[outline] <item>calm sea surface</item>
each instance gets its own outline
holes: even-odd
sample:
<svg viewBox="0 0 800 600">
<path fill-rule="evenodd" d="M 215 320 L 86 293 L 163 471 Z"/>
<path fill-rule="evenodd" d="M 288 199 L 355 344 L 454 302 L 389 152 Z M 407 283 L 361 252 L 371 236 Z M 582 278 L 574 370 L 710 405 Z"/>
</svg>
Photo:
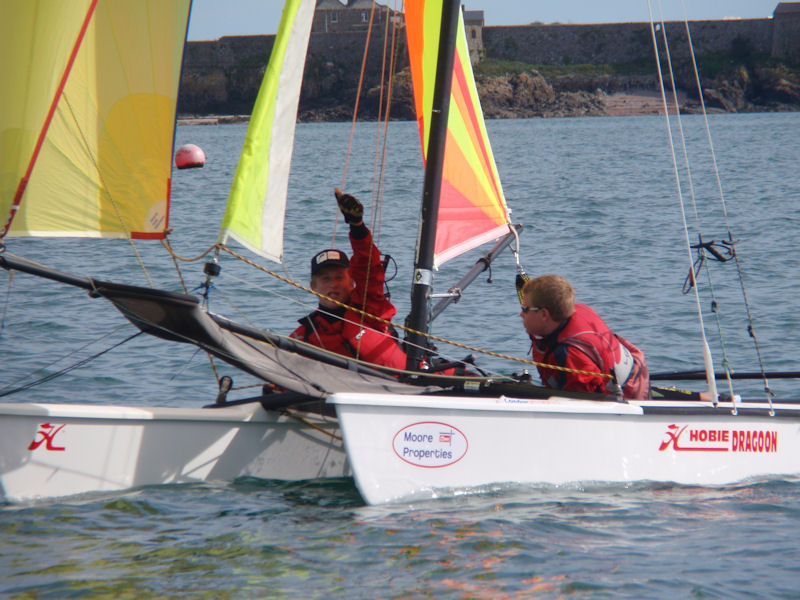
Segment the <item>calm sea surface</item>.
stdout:
<svg viewBox="0 0 800 600">
<path fill-rule="evenodd" d="M 232 484 L 165 486 L 23 506 L 0 506 L 0 598 L 130 598 L 153 597 L 264 598 L 663 598 L 800 597 L 800 481 L 781 481 L 712 489 L 659 485 L 505 488 L 482 494 L 408 505 L 365 507 L 351 480 L 291 483 L 243 479 Z M 514 219 L 525 224 L 520 258 L 528 274 L 558 272 L 573 281 L 579 300 L 594 306 L 613 328 L 644 349 L 652 372 L 701 368 L 696 297 L 680 293 L 690 265 L 663 117 L 609 118 L 489 121 L 495 156 Z M 693 186 L 689 187 L 680 146 L 676 149 L 691 242 L 734 237 L 758 347 L 767 371 L 797 371 L 800 352 L 800 113 L 711 116 L 710 125 L 728 218 L 723 215 L 701 116 L 683 118 Z M 0 272 L 0 392 L 18 388 L 98 354 L 135 332 L 112 307 L 77 290 L 17 273 L 12 279 Z M 196 407 L 213 401 L 217 389 L 207 358 L 190 347 L 141 336 L 49 382 L 0 398 L 4 402 L 73 402 Z M 364 200 L 382 251 L 392 254 L 399 268 L 390 288 L 401 319 L 409 310 L 408 294 L 422 182 L 418 137 L 413 123 L 390 124 L 382 202 L 372 196 L 378 131 L 374 124 L 358 124 L 344 188 Z M 349 136 L 348 124 L 303 124 L 298 127 L 287 217 L 285 267 L 265 265 L 305 284 L 310 254 L 331 245 L 347 247 L 340 221 L 335 241 L 333 186 L 341 186 Z M 208 155 L 205 168 L 174 173 L 170 240 L 177 254 L 194 258 L 214 243 L 246 126 L 179 126 L 177 144 L 198 143 Z M 513 256 L 504 252 L 493 268 L 491 285 L 484 274 L 434 324 L 435 335 L 522 358 L 528 350 L 515 303 Z M 310 306 L 304 294 L 223 254 L 222 272 L 210 297 L 211 310 L 260 327 L 287 333 Z M 704 325 L 718 366 L 725 356 L 736 372 L 759 370 L 736 265 L 713 262 L 709 276 L 701 274 Z M 125 241 L 12 240 L 8 250 L 73 273 L 144 285 L 148 282 Z M 179 289 L 174 267 L 158 243 L 137 245 L 155 286 Z M 446 291 L 478 258 L 473 254 L 446 263 L 436 278 L 437 291 Z M 183 278 L 191 289 L 203 281 L 202 261 L 182 264 Z M 772 378 L 769 385 L 779 398 L 798 397 L 795 381 Z M 479 364 L 502 374 L 520 370 L 520 364 L 479 356 Z M 764 397 L 763 381 L 744 381 L 734 387 L 742 395 Z M 467 351 L 440 345 L 441 352 L 461 358 Z M 237 386 L 254 383 L 232 371 Z M 719 311 L 711 312 L 711 288 Z"/>
</svg>

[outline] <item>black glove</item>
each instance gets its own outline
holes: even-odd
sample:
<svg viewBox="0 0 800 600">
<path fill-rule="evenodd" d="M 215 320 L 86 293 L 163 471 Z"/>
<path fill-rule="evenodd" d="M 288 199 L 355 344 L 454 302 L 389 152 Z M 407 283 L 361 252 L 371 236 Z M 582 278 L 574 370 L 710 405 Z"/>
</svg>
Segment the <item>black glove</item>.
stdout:
<svg viewBox="0 0 800 600">
<path fill-rule="evenodd" d="M 354 196 L 347 194 L 336 188 L 335 193 L 339 208 L 348 224 L 353 225 L 361 225 L 363 222 L 363 206 Z"/>
</svg>

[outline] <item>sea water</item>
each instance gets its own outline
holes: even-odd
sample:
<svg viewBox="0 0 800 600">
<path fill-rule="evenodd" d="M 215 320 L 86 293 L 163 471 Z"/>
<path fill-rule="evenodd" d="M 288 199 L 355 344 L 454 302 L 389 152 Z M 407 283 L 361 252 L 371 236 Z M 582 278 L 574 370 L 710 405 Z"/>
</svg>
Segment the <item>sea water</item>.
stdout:
<svg viewBox="0 0 800 600">
<path fill-rule="evenodd" d="M 553 598 L 800 597 L 800 547 L 795 530 L 800 520 L 800 481 L 783 481 L 715 488 L 652 485 L 497 488 L 455 498 L 383 507 L 365 507 L 350 479 L 293 483 L 243 479 L 230 484 L 156 486 L 127 492 L 0 508 L 0 596 L 26 598 L 222 597 L 227 598 Z M 714 152 L 712 159 L 702 116 L 683 117 L 683 132 L 672 122 L 677 167 L 673 164 L 663 116 L 490 121 L 487 125 L 512 218 L 524 224 L 519 258 L 528 274 L 559 273 L 571 279 L 579 300 L 596 308 L 612 327 L 645 351 L 651 372 L 703 369 L 698 304 L 718 370 L 724 359 L 737 372 L 759 371 L 759 355 L 767 371 L 797 371 L 799 308 L 800 113 L 709 116 Z M 138 336 L 107 301 L 88 298 L 83 291 L 18 273 L 11 279 L 3 272 L 0 290 L 0 393 L 38 384 L 0 399 L 9 402 L 75 402 L 196 407 L 213 401 L 217 389 L 208 359 L 191 347 Z M 349 124 L 299 124 L 294 154 L 283 265 L 260 264 L 301 284 L 307 283 L 310 256 L 321 248 L 348 246 L 332 193 L 338 185 L 363 200 L 381 250 L 393 257 L 398 272 L 389 285 L 400 320 L 409 310 L 409 288 L 422 184 L 418 134 L 412 122 L 389 124 L 384 177 L 374 155 L 383 146 L 375 123 L 357 123 L 352 151 L 348 154 Z M 176 254 L 195 259 L 214 244 L 246 126 L 179 126 L 177 144 L 198 143 L 208 156 L 205 168 L 174 172 L 170 241 Z M 528 351 L 515 300 L 513 255 L 507 252 L 485 273 L 432 326 L 436 336 L 523 359 Z M 147 276 L 125 242 L 105 240 L 13 240 L 7 250 L 75 274 L 180 290 L 174 266 L 158 243 L 137 244 Z M 222 273 L 208 294 L 211 309 L 255 326 L 286 333 L 314 305 L 304 292 L 222 253 Z M 687 249 L 684 214 L 690 243 L 733 238 L 739 262 L 713 263 L 698 275 L 701 296 L 681 293 L 693 257 Z M 478 258 L 476 253 L 447 262 L 436 275 L 436 292 L 447 291 Z M 507 374 L 527 367 L 522 363 L 476 353 L 477 363 L 490 371 Z M 184 281 L 190 290 L 203 284 L 202 265 L 211 255 L 180 265 Z M 781 398 L 798 397 L 796 380 L 769 379 L 770 390 Z M 764 398 L 764 381 L 735 381 L 735 393 Z M 470 349 L 437 343 L 443 354 L 462 358 Z M 241 386 L 254 382 L 219 364 Z M 683 138 L 691 170 L 691 182 L 684 163 Z M 382 181 L 383 194 L 372 194 L 375 181 Z M 63 373 L 44 383 L 44 375 Z"/>
</svg>

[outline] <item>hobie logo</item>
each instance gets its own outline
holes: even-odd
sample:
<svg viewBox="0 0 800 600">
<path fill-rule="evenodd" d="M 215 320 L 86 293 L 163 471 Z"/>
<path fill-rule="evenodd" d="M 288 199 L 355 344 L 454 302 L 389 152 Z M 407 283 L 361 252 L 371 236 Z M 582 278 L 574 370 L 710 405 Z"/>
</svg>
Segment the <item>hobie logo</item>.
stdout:
<svg viewBox="0 0 800 600">
<path fill-rule="evenodd" d="M 660 444 L 659 451 L 664 451 L 670 449 L 674 451 L 731 452 L 772 453 L 777 452 L 778 436 L 777 431 L 753 430 L 736 430 L 705 428 L 694 428 L 687 425 L 681 426 L 672 424 L 667 427 L 665 437 Z"/>
<path fill-rule="evenodd" d="M 439 422 L 422 422 L 409 425 L 400 430 L 393 438 L 393 448 L 398 457 L 410 464 L 421 467 L 430 468 L 444 467 L 455 463 L 465 456 L 468 448 L 467 438 L 460 430 L 448 424 Z"/>
<path fill-rule="evenodd" d="M 54 437 L 66 426 L 62 424 L 60 427 L 47 423 L 42 423 L 33 440 L 28 447 L 28 450 L 34 451 L 44 443 L 46 443 L 45 448 L 50 451 L 64 451 L 66 447 L 58 447 L 54 446 Z M 37 436 L 41 436 L 38 440 Z"/>
</svg>

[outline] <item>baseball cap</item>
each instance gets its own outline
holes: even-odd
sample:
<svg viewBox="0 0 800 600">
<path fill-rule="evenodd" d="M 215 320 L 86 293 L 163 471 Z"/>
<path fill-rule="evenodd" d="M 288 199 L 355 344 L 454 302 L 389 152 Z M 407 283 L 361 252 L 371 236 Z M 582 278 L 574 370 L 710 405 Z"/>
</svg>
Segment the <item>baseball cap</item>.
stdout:
<svg viewBox="0 0 800 600">
<path fill-rule="evenodd" d="M 341 267 L 345 268 L 349 267 L 349 259 L 345 253 L 336 249 L 326 249 L 316 254 L 311 260 L 311 275 L 314 275 L 324 268 L 331 266 Z"/>
</svg>

